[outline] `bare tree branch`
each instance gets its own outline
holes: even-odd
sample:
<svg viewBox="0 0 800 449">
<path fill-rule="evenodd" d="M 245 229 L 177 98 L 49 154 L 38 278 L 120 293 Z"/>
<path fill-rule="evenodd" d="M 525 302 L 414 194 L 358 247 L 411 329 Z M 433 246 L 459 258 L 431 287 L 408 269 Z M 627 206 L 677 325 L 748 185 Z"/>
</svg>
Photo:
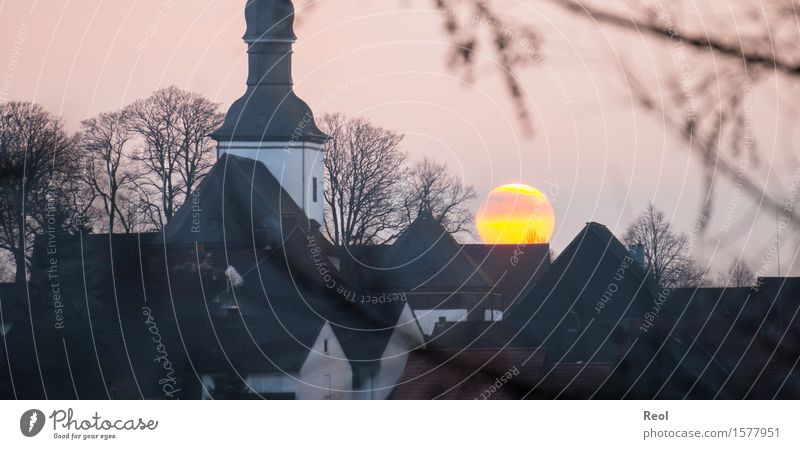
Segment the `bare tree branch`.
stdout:
<svg viewBox="0 0 800 449">
<path fill-rule="evenodd" d="M 123 111 L 103 114 L 83 121 L 81 132 L 78 138 L 84 157 L 82 179 L 102 202 L 104 215 L 106 218 L 108 233 L 113 233 L 116 229 L 117 219 L 126 233 L 133 232 L 129 216 L 125 211 L 129 208 L 122 202 L 126 199 L 125 192 L 130 190 L 136 177 L 131 168 L 132 163 L 127 152 L 129 142 L 134 138 L 128 116 Z"/>
<path fill-rule="evenodd" d="M 405 177 L 404 163 L 407 157 L 399 148 L 403 137 L 393 132 L 373 125 L 364 119 L 349 119 L 340 114 L 322 116 L 321 123 L 323 130 L 330 138 L 325 149 L 326 186 L 324 198 L 327 205 L 325 225 L 326 233 L 336 246 L 352 246 L 383 243 L 396 237 L 400 224 L 401 187 Z"/>
<path fill-rule="evenodd" d="M 459 178 L 450 174 L 446 165 L 429 158 L 425 158 L 411 167 L 405 189 L 405 196 L 403 202 L 403 213 L 406 227 L 413 222 L 420 213 L 426 210 L 452 234 L 470 233 L 473 216 L 468 203 L 478 197 L 472 186 L 465 185 Z"/>
<path fill-rule="evenodd" d="M 190 195 L 193 190 L 212 165 L 214 150 L 209 134 L 222 123 L 223 115 L 219 113 L 219 106 L 196 94 L 187 92 L 173 86 L 158 91 L 146 99 L 137 101 L 125 111 L 130 117 L 131 127 L 141 140 L 141 148 L 134 155 L 134 159 L 140 163 L 146 175 L 158 181 L 155 186 L 160 194 L 160 203 L 157 209 L 163 214 L 162 218 L 150 222 L 159 230 L 165 221 L 169 221 L 186 196 Z M 150 204 L 147 208 L 149 216 L 153 217 L 155 209 Z"/>
<path fill-rule="evenodd" d="M 663 213 L 650 204 L 647 208 L 628 228 L 623 239 L 628 246 L 641 248 L 644 253 L 644 268 L 656 283 L 667 288 L 681 288 L 697 286 L 703 283 L 704 273 L 696 267 L 690 255 L 690 242 L 686 235 L 675 232 Z"/>
<path fill-rule="evenodd" d="M 67 135 L 60 120 L 36 104 L 21 102 L 11 102 L 0 105 L 0 248 L 11 252 L 16 266 L 15 282 L 26 282 L 26 269 L 30 254 L 33 237 L 39 233 L 47 233 L 54 236 L 60 233 L 69 232 L 86 223 L 80 216 L 85 210 L 85 204 L 80 203 L 81 195 L 76 195 L 74 173 L 77 161 L 74 140 Z"/>
</svg>

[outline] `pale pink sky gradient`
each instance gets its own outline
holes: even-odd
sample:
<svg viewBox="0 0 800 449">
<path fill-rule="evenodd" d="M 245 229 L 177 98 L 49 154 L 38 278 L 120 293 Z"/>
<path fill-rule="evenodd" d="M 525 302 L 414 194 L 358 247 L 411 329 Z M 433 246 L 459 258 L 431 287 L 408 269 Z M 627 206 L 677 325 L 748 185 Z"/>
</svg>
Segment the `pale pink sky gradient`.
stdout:
<svg viewBox="0 0 800 449">
<path fill-rule="evenodd" d="M 406 134 L 405 147 L 414 159 L 432 154 L 476 187 L 482 200 L 494 186 L 519 182 L 538 187 L 550 197 L 558 219 L 553 245 L 560 252 L 588 220 L 604 223 L 619 235 L 632 218 L 652 199 L 684 230 L 690 230 L 703 196 L 702 171 L 683 146 L 659 125 L 658 118 L 633 106 L 620 76 L 619 61 L 635 60 L 645 73 L 656 74 L 671 63 L 663 46 L 604 29 L 535 2 L 497 0 L 510 14 L 537 24 L 545 38 L 546 63 L 521 73 L 536 118 L 536 136 L 524 137 L 501 81 L 488 56 L 481 58 L 476 86 L 468 86 L 445 66 L 447 43 L 439 18 L 428 0 L 326 0 L 310 14 L 304 13 L 302 0 L 295 0 L 300 21 L 294 63 L 296 90 L 319 114 L 338 111 L 367 117 L 379 124 Z M 243 93 L 246 73 L 243 8 L 244 0 L 63 0 L 0 0 L 0 101 L 13 99 L 37 101 L 64 117 L 71 130 L 77 129 L 80 120 L 99 112 L 117 109 L 155 90 L 172 84 L 201 93 L 226 107 Z M 713 241 L 699 246 L 696 255 L 720 271 L 741 254 L 756 268 L 774 229 L 774 220 L 751 218 L 758 204 L 743 198 L 734 215 L 755 232 L 734 239 L 722 252 Z M 722 182 L 718 192 L 719 216 L 712 226 L 712 236 L 732 196 L 730 183 Z M 775 135 L 772 127 L 764 125 L 766 151 L 799 138 Z M 773 95 L 762 95 L 765 111 L 775 110 Z M 787 245 L 785 257 L 790 260 L 797 248 Z"/>
</svg>

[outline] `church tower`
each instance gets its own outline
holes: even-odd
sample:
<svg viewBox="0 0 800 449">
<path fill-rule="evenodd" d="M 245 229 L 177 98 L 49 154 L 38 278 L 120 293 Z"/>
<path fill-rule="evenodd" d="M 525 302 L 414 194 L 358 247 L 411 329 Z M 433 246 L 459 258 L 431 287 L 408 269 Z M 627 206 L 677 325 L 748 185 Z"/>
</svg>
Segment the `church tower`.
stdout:
<svg viewBox="0 0 800 449">
<path fill-rule="evenodd" d="M 324 170 L 322 146 L 328 137 L 317 127 L 310 107 L 294 94 L 292 75 L 292 46 L 296 39 L 293 28 L 294 10 L 291 0 L 247 0 L 245 11 L 247 26 L 244 40 L 248 47 L 249 69 L 246 93 L 230 107 L 222 127 L 211 135 L 218 144 L 218 156 L 228 153 L 261 161 L 291 197 L 305 212 L 308 218 L 323 224 L 323 178 Z"/>
</svg>

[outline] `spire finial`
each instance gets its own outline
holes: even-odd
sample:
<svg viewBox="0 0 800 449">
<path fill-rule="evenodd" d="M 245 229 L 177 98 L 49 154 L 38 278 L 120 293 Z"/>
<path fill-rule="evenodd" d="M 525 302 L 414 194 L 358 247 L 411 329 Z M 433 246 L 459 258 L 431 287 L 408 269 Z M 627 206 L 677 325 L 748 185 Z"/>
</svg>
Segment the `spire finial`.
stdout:
<svg viewBox="0 0 800 449">
<path fill-rule="evenodd" d="M 294 17 L 294 8 L 291 0 L 247 0 L 245 12 L 247 27 L 244 39 L 248 44 L 263 43 L 293 43 L 296 39 L 293 29 Z"/>
<path fill-rule="evenodd" d="M 232 105 L 227 114 L 223 126 L 211 136 L 219 142 L 290 142 L 294 144 L 304 142 L 323 143 L 327 138 L 314 123 L 313 114 L 308 105 L 293 93 L 292 68 L 292 46 L 296 39 L 293 28 L 295 11 L 291 0 L 246 0 L 245 15 L 247 26 L 244 39 L 248 46 L 248 73 L 246 94 Z"/>
</svg>

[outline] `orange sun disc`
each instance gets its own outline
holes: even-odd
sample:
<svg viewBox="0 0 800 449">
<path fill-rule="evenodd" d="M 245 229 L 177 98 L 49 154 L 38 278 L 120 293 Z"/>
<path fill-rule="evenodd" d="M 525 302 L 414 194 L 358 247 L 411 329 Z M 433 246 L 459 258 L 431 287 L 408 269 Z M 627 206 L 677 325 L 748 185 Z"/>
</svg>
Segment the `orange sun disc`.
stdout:
<svg viewBox="0 0 800 449">
<path fill-rule="evenodd" d="M 547 197 L 539 190 L 523 184 L 509 184 L 497 188 L 491 192 L 489 196 L 476 215 L 476 222 L 479 235 L 485 244 L 520 244 L 549 243 L 555 229 L 555 215 L 553 207 Z"/>
</svg>

